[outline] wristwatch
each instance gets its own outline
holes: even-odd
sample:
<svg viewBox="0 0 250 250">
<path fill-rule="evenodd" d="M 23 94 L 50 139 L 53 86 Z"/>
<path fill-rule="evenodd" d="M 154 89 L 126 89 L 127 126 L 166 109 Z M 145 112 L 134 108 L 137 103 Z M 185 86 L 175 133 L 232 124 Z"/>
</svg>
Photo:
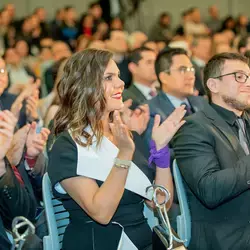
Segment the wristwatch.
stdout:
<svg viewBox="0 0 250 250">
<path fill-rule="evenodd" d="M 131 161 L 127 160 L 122 160 L 118 158 L 115 158 L 114 166 L 119 168 L 123 168 L 126 169 L 130 168 L 131 164 Z"/>
</svg>

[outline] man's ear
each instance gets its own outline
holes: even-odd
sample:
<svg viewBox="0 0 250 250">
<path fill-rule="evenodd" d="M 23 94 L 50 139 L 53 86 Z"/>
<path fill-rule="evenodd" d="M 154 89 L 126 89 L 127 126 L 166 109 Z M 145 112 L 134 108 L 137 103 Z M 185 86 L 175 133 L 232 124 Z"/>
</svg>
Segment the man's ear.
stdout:
<svg viewBox="0 0 250 250">
<path fill-rule="evenodd" d="M 163 84 L 166 84 L 167 80 L 167 73 L 165 72 L 160 72 L 159 75 L 160 82 Z"/>
<path fill-rule="evenodd" d="M 215 93 L 215 94 L 219 92 L 219 83 L 217 79 L 209 78 L 207 81 L 207 86 L 211 93 Z"/>
<path fill-rule="evenodd" d="M 133 74 L 135 72 L 137 65 L 135 63 L 131 62 L 128 64 L 128 67 L 129 71 Z"/>
</svg>

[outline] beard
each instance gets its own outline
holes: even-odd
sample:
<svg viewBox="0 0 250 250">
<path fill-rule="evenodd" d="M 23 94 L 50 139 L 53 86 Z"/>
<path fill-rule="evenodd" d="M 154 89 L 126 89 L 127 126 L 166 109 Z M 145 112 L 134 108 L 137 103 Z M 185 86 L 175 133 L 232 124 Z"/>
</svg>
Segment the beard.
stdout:
<svg viewBox="0 0 250 250">
<path fill-rule="evenodd" d="M 250 109 L 250 102 L 238 100 L 235 98 L 223 95 L 222 98 L 223 101 L 228 105 L 234 109 L 235 109 L 239 111 L 243 111 L 247 109 Z"/>
</svg>

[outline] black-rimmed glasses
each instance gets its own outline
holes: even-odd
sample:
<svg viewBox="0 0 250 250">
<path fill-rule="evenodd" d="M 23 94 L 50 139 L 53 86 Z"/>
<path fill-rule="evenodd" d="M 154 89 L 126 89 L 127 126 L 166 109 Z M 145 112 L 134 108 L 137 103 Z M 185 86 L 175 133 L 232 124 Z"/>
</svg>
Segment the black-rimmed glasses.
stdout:
<svg viewBox="0 0 250 250">
<path fill-rule="evenodd" d="M 235 81 L 239 83 L 246 83 L 249 77 L 250 76 L 242 72 L 233 72 L 231 73 L 230 73 L 222 75 L 215 77 L 210 77 L 216 79 L 226 76 L 233 75 L 234 75 Z"/>
</svg>

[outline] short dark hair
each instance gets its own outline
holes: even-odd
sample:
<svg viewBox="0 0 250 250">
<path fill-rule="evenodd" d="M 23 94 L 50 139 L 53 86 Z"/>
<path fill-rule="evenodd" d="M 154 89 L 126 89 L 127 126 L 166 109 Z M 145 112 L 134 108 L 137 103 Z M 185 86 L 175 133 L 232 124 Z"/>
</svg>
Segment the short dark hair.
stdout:
<svg viewBox="0 0 250 250">
<path fill-rule="evenodd" d="M 155 70 L 157 77 L 157 78 L 161 86 L 162 84 L 162 83 L 159 76 L 161 72 L 170 70 L 173 60 L 173 57 L 177 55 L 184 55 L 188 56 L 187 52 L 184 49 L 180 48 L 170 48 L 168 47 L 161 52 L 158 55 L 155 62 Z"/>
<path fill-rule="evenodd" d="M 97 2 L 93 2 L 89 4 L 88 9 L 91 9 L 97 6 L 100 6 L 101 7 L 100 3 L 98 2 L 100 1 L 95 1 Z"/>
<path fill-rule="evenodd" d="M 232 61 L 240 61 L 244 63 L 248 64 L 248 59 L 244 56 L 237 53 L 226 53 L 228 52 L 224 53 L 217 54 L 210 59 L 206 65 L 204 69 L 204 87 L 210 103 L 211 101 L 211 94 L 210 90 L 207 85 L 207 82 L 210 78 L 219 76 L 221 73 L 223 69 L 225 62 L 229 60 Z"/>
<path fill-rule="evenodd" d="M 142 52 L 147 51 L 151 51 L 155 53 L 155 51 L 149 48 L 143 46 L 143 47 L 138 48 L 134 50 L 131 52 L 130 53 L 129 58 L 129 62 L 131 62 L 135 64 L 139 64 L 138 63 L 142 58 Z"/>
<path fill-rule="evenodd" d="M 74 6 L 72 5 L 68 5 L 64 7 L 64 11 L 66 11 L 66 12 L 72 9 L 74 9 Z"/>
</svg>

